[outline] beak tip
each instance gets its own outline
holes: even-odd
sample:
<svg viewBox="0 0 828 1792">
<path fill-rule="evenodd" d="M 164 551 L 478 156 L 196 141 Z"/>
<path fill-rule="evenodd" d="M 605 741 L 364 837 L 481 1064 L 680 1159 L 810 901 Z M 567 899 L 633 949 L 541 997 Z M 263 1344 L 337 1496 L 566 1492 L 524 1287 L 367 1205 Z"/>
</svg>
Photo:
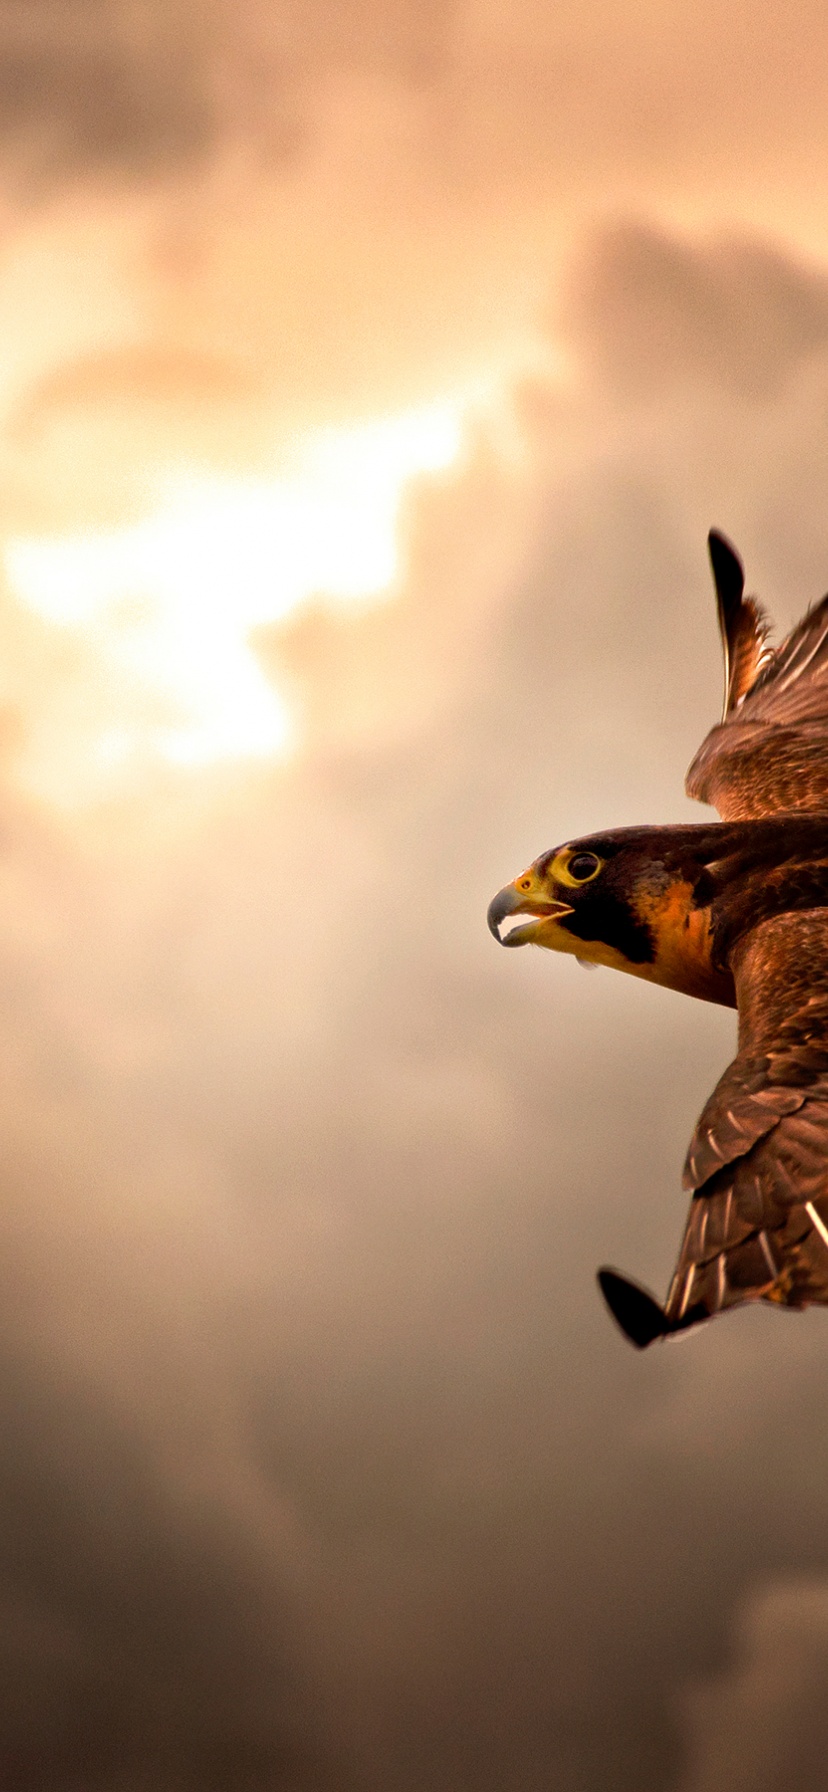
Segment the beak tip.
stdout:
<svg viewBox="0 0 828 1792">
<path fill-rule="evenodd" d="M 528 943 L 534 936 L 538 923 L 546 920 L 557 919 L 572 913 L 571 905 L 558 901 L 530 898 L 515 887 L 514 882 L 500 890 L 490 903 L 487 913 L 488 929 L 502 947 L 515 947 Z M 519 914 L 527 914 L 533 918 L 526 926 L 515 928 L 504 936 L 500 930 L 502 923 L 509 918 Z"/>
<path fill-rule="evenodd" d="M 498 892 L 491 902 L 487 911 L 487 924 L 490 932 L 500 945 L 508 944 L 508 938 L 502 938 L 500 932 L 500 925 L 507 916 L 514 912 L 517 899 L 516 893 L 511 886 L 506 886 Z"/>
</svg>

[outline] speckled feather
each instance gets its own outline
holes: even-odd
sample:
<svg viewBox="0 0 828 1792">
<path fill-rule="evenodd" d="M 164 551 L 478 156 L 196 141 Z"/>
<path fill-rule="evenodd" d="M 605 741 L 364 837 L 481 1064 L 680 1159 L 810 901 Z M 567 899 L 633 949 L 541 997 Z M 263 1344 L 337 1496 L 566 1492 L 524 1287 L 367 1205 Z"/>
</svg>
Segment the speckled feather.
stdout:
<svg viewBox="0 0 828 1792">
<path fill-rule="evenodd" d="M 705 1106 L 688 1152 L 684 1181 L 694 1192 L 682 1248 L 666 1305 L 667 1324 L 685 1326 L 746 1301 L 761 1299 L 794 1307 L 828 1301 L 828 914 L 825 910 L 780 915 L 757 926 L 739 942 L 732 959 L 740 1016 L 739 1050 Z"/>
</svg>

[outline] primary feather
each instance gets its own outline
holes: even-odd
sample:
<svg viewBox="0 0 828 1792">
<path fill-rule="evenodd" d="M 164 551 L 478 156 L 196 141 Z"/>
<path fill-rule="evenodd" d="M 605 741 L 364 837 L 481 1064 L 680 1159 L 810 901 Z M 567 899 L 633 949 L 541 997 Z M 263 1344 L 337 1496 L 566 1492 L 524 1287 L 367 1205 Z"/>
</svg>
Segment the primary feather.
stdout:
<svg viewBox="0 0 828 1792">
<path fill-rule="evenodd" d="M 815 606 L 776 649 L 769 645 L 769 622 L 756 600 L 744 595 L 741 563 L 730 544 L 716 531 L 709 538 L 724 649 L 726 690 L 724 720 L 708 734 L 687 772 L 687 794 L 716 808 L 724 820 L 757 818 L 788 810 L 828 811 L 828 596 Z"/>
</svg>

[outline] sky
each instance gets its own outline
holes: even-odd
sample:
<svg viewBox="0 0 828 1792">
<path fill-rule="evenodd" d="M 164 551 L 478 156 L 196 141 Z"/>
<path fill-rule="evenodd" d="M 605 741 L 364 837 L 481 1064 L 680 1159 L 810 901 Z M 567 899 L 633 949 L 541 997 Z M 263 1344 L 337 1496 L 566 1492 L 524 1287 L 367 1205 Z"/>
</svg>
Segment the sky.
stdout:
<svg viewBox="0 0 828 1792">
<path fill-rule="evenodd" d="M 484 923 L 490 896 L 544 849 L 600 827 L 702 818 L 683 794 L 684 770 L 721 707 L 721 668 L 704 537 L 724 528 L 782 628 L 828 587 L 828 19 L 817 5 L 649 4 L 394 0 L 0 0 L 0 1407 L 0 1777 L 11 1792 L 781 1792 L 812 1792 L 828 1748 L 827 1316 L 745 1311 L 639 1358 L 611 1325 L 593 1283 L 600 1262 L 666 1290 L 684 1223 L 679 1167 L 698 1111 L 735 1046 L 734 1015 L 549 953 L 498 953 Z"/>
</svg>

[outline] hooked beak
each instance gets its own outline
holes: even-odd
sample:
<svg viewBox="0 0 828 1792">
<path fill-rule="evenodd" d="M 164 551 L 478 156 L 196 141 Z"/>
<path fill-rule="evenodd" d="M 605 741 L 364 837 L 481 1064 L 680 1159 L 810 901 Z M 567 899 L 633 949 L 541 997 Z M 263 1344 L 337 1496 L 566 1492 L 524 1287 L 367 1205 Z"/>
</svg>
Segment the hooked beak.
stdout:
<svg viewBox="0 0 828 1792">
<path fill-rule="evenodd" d="M 489 930 L 501 945 L 511 947 L 530 943 L 538 937 L 543 921 L 573 913 L 571 906 L 559 901 L 542 899 L 522 891 L 513 883 L 506 886 L 495 896 L 488 909 L 487 918 Z M 526 914 L 539 918 L 535 921 L 514 927 L 502 935 L 500 930 L 503 923 L 518 914 Z"/>
</svg>

